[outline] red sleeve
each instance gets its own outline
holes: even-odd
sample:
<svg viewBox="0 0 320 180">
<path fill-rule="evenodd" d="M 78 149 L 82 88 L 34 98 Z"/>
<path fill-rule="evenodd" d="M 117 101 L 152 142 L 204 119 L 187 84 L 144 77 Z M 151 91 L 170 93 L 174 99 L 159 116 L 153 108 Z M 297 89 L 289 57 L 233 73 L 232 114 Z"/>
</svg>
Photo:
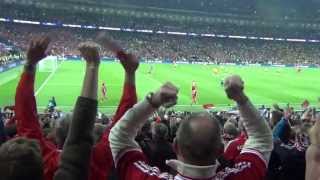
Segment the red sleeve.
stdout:
<svg viewBox="0 0 320 180">
<path fill-rule="evenodd" d="M 34 95 L 34 78 L 35 78 L 33 74 L 24 72 L 21 76 L 21 78 L 16 91 L 15 108 L 16 117 L 17 121 L 17 132 L 19 136 L 24 136 L 30 138 L 38 139 L 39 140 L 43 138 L 43 135 L 37 118 L 37 114 L 36 103 Z"/>
<path fill-rule="evenodd" d="M 134 106 L 137 102 L 137 100 L 136 87 L 132 85 L 128 84 L 126 84 L 124 85 L 123 94 L 120 103 L 114 117 L 113 116 L 113 121 L 111 127 L 113 127 L 116 123 L 126 112 L 128 110 Z"/>
<path fill-rule="evenodd" d="M 46 180 L 51 180 L 56 170 L 58 165 L 58 161 L 60 152 L 58 152 L 55 146 L 51 143 L 45 140 L 37 116 L 37 109 L 36 102 L 34 94 L 34 85 L 35 77 L 33 74 L 24 72 L 21 76 L 21 78 L 16 91 L 15 104 L 15 110 L 17 122 L 17 132 L 19 136 L 23 136 L 28 138 L 37 139 L 41 147 L 44 165 L 44 174 Z"/>
<path fill-rule="evenodd" d="M 233 160 L 231 161 L 235 160 L 236 157 L 239 156 L 240 153 L 246 140 L 245 138 L 240 137 L 236 139 L 231 141 L 227 146 L 223 155 L 226 160 Z"/>
<path fill-rule="evenodd" d="M 226 168 L 222 171 L 218 172 L 217 177 L 221 179 L 230 180 L 244 180 L 242 179 L 251 180 L 264 180 L 266 175 L 267 168 L 267 164 L 264 159 L 263 160 L 262 154 L 255 150 L 244 149 L 239 156 L 235 159 L 235 163 L 234 167 L 230 168 Z"/>
<path fill-rule="evenodd" d="M 173 179 L 173 176 L 167 173 L 161 173 L 158 167 L 153 167 L 147 164 L 146 158 L 142 152 L 140 151 L 135 150 L 131 150 L 131 151 L 126 152 L 121 156 L 117 162 L 116 169 L 117 169 L 117 173 L 119 176 L 119 180 L 150 180 L 169 179 Z"/>
<path fill-rule="evenodd" d="M 107 128 L 102 137 L 100 141 L 94 146 L 91 158 L 91 161 L 89 177 L 90 180 L 102 179 L 106 179 L 109 175 L 112 168 L 113 164 L 112 154 L 109 145 L 109 139 L 108 141 L 110 130 L 113 126 L 125 113 L 128 110 L 135 104 L 137 103 L 137 99 L 136 90 L 135 86 L 127 84 L 124 85 L 124 86 L 122 98 L 121 97 L 120 103 L 113 119 L 112 125 L 108 128 Z"/>
</svg>

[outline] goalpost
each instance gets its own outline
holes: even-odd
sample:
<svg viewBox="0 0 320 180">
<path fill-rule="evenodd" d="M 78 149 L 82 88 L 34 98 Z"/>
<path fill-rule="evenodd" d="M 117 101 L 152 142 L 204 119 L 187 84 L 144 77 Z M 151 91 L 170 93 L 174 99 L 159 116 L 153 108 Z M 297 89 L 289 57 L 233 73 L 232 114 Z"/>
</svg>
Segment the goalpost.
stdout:
<svg viewBox="0 0 320 180">
<path fill-rule="evenodd" d="M 42 72 L 53 72 L 57 69 L 58 65 L 58 56 L 49 56 L 39 62 L 39 71 Z"/>
</svg>

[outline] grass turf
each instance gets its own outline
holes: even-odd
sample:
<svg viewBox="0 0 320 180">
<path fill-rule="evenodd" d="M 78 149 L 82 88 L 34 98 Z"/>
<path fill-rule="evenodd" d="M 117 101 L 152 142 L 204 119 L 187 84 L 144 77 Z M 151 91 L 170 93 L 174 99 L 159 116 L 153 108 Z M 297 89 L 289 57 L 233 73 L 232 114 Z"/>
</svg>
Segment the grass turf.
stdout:
<svg viewBox="0 0 320 180">
<path fill-rule="evenodd" d="M 233 102 L 227 99 L 220 83 L 222 79 L 231 74 L 239 74 L 245 81 L 245 88 L 247 93 L 255 104 L 260 104 L 287 103 L 299 105 L 304 99 L 308 99 L 311 103 L 315 105 L 320 94 L 320 69 L 304 69 L 299 73 L 293 68 L 258 67 L 246 66 L 224 66 L 202 65 L 178 65 L 176 69 L 170 64 L 155 64 L 153 74 L 148 74 L 150 64 L 141 64 L 136 76 L 138 97 L 141 99 L 149 92 L 155 90 L 167 81 L 171 81 L 180 88 L 179 99 L 177 108 L 189 110 L 192 109 L 201 109 L 201 105 L 210 103 L 220 107 L 233 105 Z M 39 108 L 45 108 L 51 96 L 55 96 L 59 107 L 63 109 L 67 110 L 72 108 L 78 95 L 79 95 L 84 74 L 84 62 L 76 61 L 64 61 L 59 66 L 57 71 L 50 76 L 50 73 L 44 72 L 38 72 L 36 80 L 37 102 Z M 103 102 L 99 102 L 99 106 L 104 111 L 113 111 L 117 105 L 121 96 L 124 76 L 124 71 L 119 63 L 103 62 L 100 69 L 99 86 L 105 80 L 107 87 L 107 100 Z M 13 104 L 15 91 L 21 72 L 21 67 L 19 67 L 0 74 L 0 107 Z M 198 88 L 198 106 L 190 107 L 191 97 L 191 85 L 192 80 L 196 81 Z M 99 97 L 101 93 L 99 89 Z"/>
</svg>

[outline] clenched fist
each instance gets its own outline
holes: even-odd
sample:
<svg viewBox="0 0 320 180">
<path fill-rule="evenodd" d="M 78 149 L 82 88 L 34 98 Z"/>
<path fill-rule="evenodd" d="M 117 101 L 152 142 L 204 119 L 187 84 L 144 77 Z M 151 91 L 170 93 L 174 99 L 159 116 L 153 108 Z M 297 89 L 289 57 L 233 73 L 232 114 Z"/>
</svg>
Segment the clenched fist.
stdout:
<svg viewBox="0 0 320 180">
<path fill-rule="evenodd" d="M 177 87 L 175 87 L 172 83 L 168 82 L 161 86 L 161 88 L 156 92 L 155 92 L 151 100 L 153 105 L 159 106 L 158 107 L 162 105 L 163 106 L 167 108 L 174 106 L 177 102 L 177 98 L 178 91 L 179 91 Z"/>
<path fill-rule="evenodd" d="M 138 69 L 139 65 L 139 60 L 135 55 L 131 54 L 127 54 L 126 57 L 128 58 L 124 59 L 120 59 L 120 61 L 123 67 L 127 73 L 131 74 L 136 73 L 134 72 Z"/>
<path fill-rule="evenodd" d="M 81 54 L 81 55 L 86 61 L 88 65 L 97 66 L 100 64 L 100 54 L 99 56 L 100 47 L 99 45 L 93 42 L 83 42 L 85 43 L 81 43 L 78 48 Z"/>
<path fill-rule="evenodd" d="M 235 75 L 229 76 L 231 77 L 226 78 L 224 85 L 225 91 L 228 98 L 233 100 L 237 102 L 237 103 L 241 103 L 245 101 L 247 99 L 243 91 L 244 89 L 244 83 L 240 77 L 241 76 Z"/>
<path fill-rule="evenodd" d="M 41 37 L 33 38 L 31 41 L 29 47 L 27 51 L 27 64 L 30 65 L 35 65 L 41 60 L 47 56 L 46 53 L 47 48 L 50 42 L 50 38 L 46 36 L 39 36 Z"/>
</svg>

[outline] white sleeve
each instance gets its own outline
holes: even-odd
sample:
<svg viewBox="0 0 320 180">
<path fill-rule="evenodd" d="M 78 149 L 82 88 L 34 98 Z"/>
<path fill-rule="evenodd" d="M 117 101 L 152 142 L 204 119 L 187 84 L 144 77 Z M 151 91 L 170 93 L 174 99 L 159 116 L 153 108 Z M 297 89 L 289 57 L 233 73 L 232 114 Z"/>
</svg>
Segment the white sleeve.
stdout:
<svg viewBox="0 0 320 180">
<path fill-rule="evenodd" d="M 134 105 L 134 107 L 127 111 L 125 115 L 121 118 L 111 130 L 109 137 L 110 146 L 113 157 L 115 161 L 119 158 L 118 156 L 124 151 L 132 149 L 141 149 L 135 140 L 135 138 L 138 132 L 144 124 L 156 109 L 155 109 L 151 106 L 147 100 L 144 100 Z"/>
<path fill-rule="evenodd" d="M 265 120 L 256 109 L 249 100 L 244 104 L 240 105 L 239 104 L 239 109 L 241 118 L 243 119 L 243 123 L 247 132 L 248 138 L 243 148 L 244 150 L 247 149 L 253 149 L 258 151 L 262 153 L 263 157 L 268 164 L 269 160 L 273 146 L 272 134 L 271 130 L 269 126 Z"/>
</svg>

